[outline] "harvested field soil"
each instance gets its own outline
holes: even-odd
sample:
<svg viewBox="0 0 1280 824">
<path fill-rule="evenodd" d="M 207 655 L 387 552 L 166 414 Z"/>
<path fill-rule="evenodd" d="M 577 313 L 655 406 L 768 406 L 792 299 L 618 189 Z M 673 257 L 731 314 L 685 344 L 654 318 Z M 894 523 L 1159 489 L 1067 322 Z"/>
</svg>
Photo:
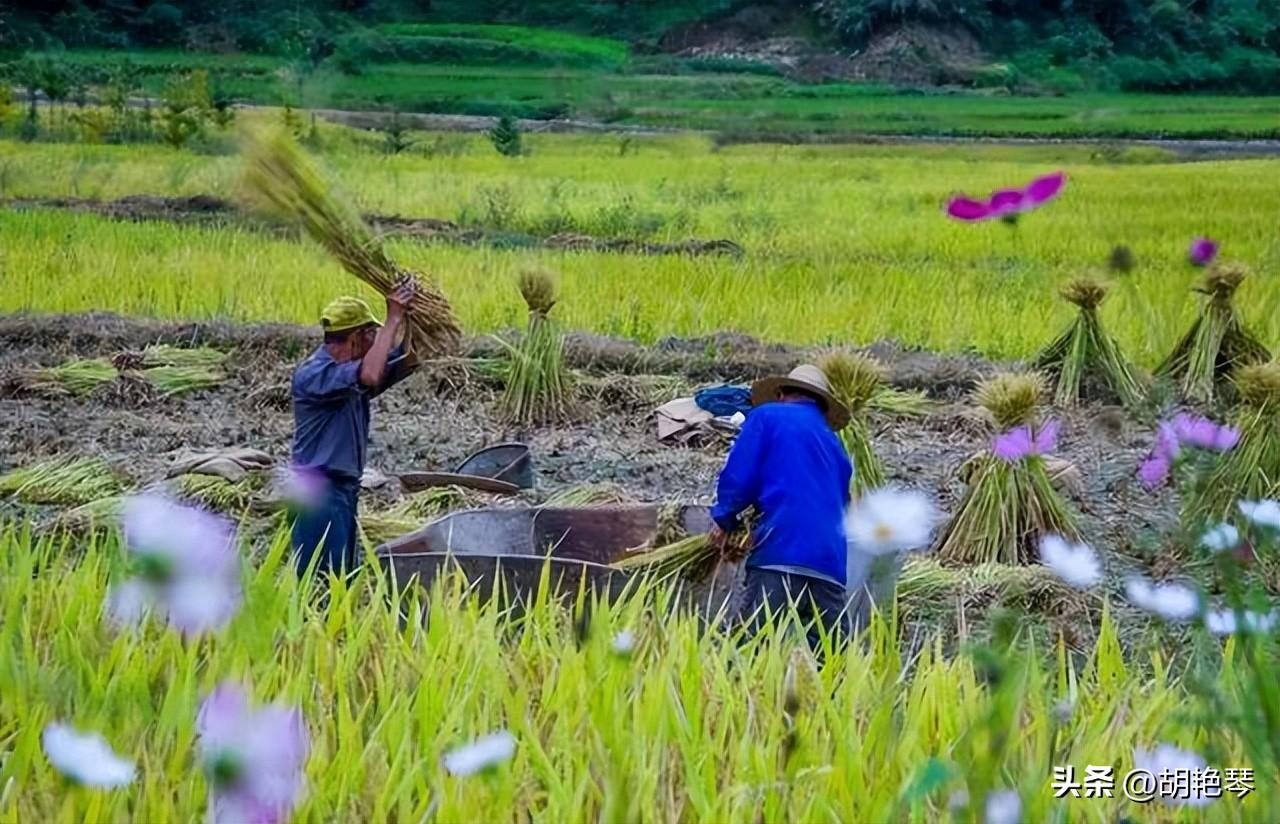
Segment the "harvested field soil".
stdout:
<svg viewBox="0 0 1280 824">
<path fill-rule="evenodd" d="M 741 256 L 745 250 L 738 244 L 728 239 L 692 239 L 668 243 L 651 242 L 625 238 L 603 238 L 579 233 L 563 232 L 547 236 L 539 236 L 510 231 L 462 226 L 451 221 L 437 218 L 366 214 L 365 218 L 380 236 L 406 238 L 426 243 L 444 243 L 505 248 L 543 248 L 639 255 L 720 255 Z M 199 194 L 183 197 L 132 195 L 109 201 L 84 198 L 23 198 L 0 201 L 0 207 L 19 209 L 61 209 L 126 221 L 156 221 L 192 225 L 235 225 L 267 232 L 294 234 L 294 229 L 241 209 L 233 202 L 209 195 Z"/>
<path fill-rule="evenodd" d="M 570 421 L 525 429 L 503 424 L 497 409 L 498 390 L 463 358 L 434 362 L 376 401 L 369 464 L 387 474 L 410 469 L 451 469 L 478 448 L 514 438 L 531 444 L 535 460 L 539 498 L 582 484 L 615 483 L 637 500 L 712 501 L 715 476 L 729 445 L 716 439 L 696 449 L 659 445 L 651 415 L 653 375 L 675 376 L 689 386 L 725 380 L 744 381 L 789 367 L 814 353 L 724 335 L 697 341 L 670 340 L 654 347 L 583 336 L 575 337 L 568 351 L 569 365 L 588 374 L 593 390 L 574 405 Z M 217 387 L 174 398 L 120 399 L 108 393 L 83 397 L 34 393 L 7 381 L 0 402 L 0 470 L 48 456 L 102 456 L 137 485 L 159 481 L 179 454 L 251 446 L 285 461 L 292 431 L 287 387 L 293 365 L 320 342 L 313 330 L 295 326 L 165 323 L 92 315 L 0 318 L 0 375 L 58 364 L 71 357 L 108 357 L 155 343 L 210 346 L 228 352 L 226 381 Z M 906 352 L 887 342 L 869 349 L 888 366 L 893 384 L 924 389 L 945 403 L 921 421 L 874 416 L 874 443 L 885 462 L 890 481 L 935 491 L 944 509 L 953 507 L 963 490 L 957 471 L 966 459 L 987 445 L 987 427 L 975 410 L 960 401 L 976 379 L 996 367 L 976 359 Z M 1168 523 L 1173 500 L 1147 494 L 1134 479 L 1134 470 L 1150 441 L 1150 433 L 1112 408 L 1094 407 L 1060 413 L 1065 431 L 1059 454 L 1080 471 L 1073 498 L 1084 513 L 1088 537 L 1123 556 L 1131 553 L 1138 532 Z M 471 342 L 470 356 L 493 356 L 498 344 L 488 340 Z"/>
</svg>

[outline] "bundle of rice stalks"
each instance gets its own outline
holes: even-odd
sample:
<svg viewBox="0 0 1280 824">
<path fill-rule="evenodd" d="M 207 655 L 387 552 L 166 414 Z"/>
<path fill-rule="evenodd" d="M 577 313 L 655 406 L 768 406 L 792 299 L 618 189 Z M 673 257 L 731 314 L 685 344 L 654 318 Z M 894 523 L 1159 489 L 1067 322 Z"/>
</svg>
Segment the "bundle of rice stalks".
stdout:
<svg viewBox="0 0 1280 824">
<path fill-rule="evenodd" d="M 226 353 L 207 347 L 185 348 L 162 344 L 147 346 L 140 356 L 140 367 L 145 368 L 166 366 L 171 367 L 204 367 L 209 368 L 220 367 L 227 357 Z"/>
<path fill-rule="evenodd" d="M 682 524 L 682 505 L 669 503 L 659 510 L 658 527 L 651 545 L 630 550 L 627 556 L 613 563 L 614 568 L 639 571 L 658 580 L 676 577 L 693 582 L 702 581 L 712 574 L 719 563 L 740 561 L 750 553 L 752 547 L 751 532 L 749 525 L 730 536 L 729 544 L 721 549 L 712 545 L 707 533 L 689 535 Z"/>
<path fill-rule="evenodd" d="M 118 373 L 115 367 L 106 359 L 75 359 L 56 366 L 35 370 L 29 374 L 26 383 L 29 388 L 35 390 L 61 392 L 82 396 L 90 394 L 101 386 L 115 379 Z"/>
<path fill-rule="evenodd" d="M 259 135 L 250 141 L 246 153 L 245 186 L 253 198 L 286 217 L 299 223 L 309 236 L 324 247 L 348 271 L 385 296 L 393 291 L 401 280 L 410 274 L 396 265 L 386 254 L 379 240 L 356 210 L 335 196 L 298 146 L 287 134 L 281 131 L 269 136 Z M 447 300 L 437 288 L 420 280 L 409 314 L 407 344 L 420 358 L 453 352 L 459 345 L 460 331 Z"/>
<path fill-rule="evenodd" d="M 428 521 L 452 511 L 484 506 L 487 502 L 487 497 L 482 493 L 456 486 L 433 487 L 410 496 L 395 506 L 392 510 L 399 516 Z"/>
<path fill-rule="evenodd" d="M 904 390 L 885 385 L 878 389 L 867 404 L 869 409 L 889 415 L 914 418 L 923 417 L 938 407 L 938 403 L 930 399 L 923 390 Z"/>
<path fill-rule="evenodd" d="M 567 488 L 554 493 L 546 499 L 543 505 L 547 507 L 567 508 L 624 504 L 634 502 L 633 498 L 619 485 L 612 483 L 605 483 L 588 484 Z"/>
<path fill-rule="evenodd" d="M 1242 366 L 1233 377 L 1240 403 L 1231 422 L 1241 434 L 1235 448 L 1226 452 L 1204 481 L 1195 487 L 1187 503 L 1185 512 L 1189 523 L 1198 525 L 1226 520 L 1235 514 L 1238 501 L 1280 498 L 1280 362 Z"/>
<path fill-rule="evenodd" d="M 1126 407 L 1135 407 L 1143 401 L 1145 392 L 1135 369 L 1121 351 L 1115 340 L 1103 331 L 1097 309 L 1106 296 L 1106 286 L 1092 279 L 1082 278 L 1070 282 L 1062 291 L 1062 297 L 1079 308 L 1079 313 L 1067 330 L 1044 349 L 1034 361 L 1034 366 L 1053 376 L 1055 381 L 1054 401 L 1061 406 L 1075 406 L 1083 397 L 1099 400 L 1117 400 Z"/>
<path fill-rule="evenodd" d="M 1043 375 L 1037 372 L 1001 373 L 985 380 L 976 388 L 975 401 L 989 413 L 999 431 L 1005 431 L 1023 425 L 1031 423 L 1047 390 L 1047 383 Z"/>
<path fill-rule="evenodd" d="M 588 395 L 604 405 L 648 411 L 672 399 L 692 394 L 692 389 L 684 378 L 678 376 L 658 375 L 635 375 L 621 374 L 591 375 L 575 371 L 572 384 L 580 394 Z"/>
<path fill-rule="evenodd" d="M 521 273 L 518 286 L 528 308 L 528 324 L 526 333 L 516 346 L 508 346 L 510 358 L 504 391 L 500 403 L 503 415 L 511 421 L 525 424 L 561 419 L 567 411 L 566 403 L 569 392 L 569 376 L 563 360 L 563 340 L 559 327 L 548 315 L 556 303 L 554 278 L 546 272 L 533 270 Z"/>
<path fill-rule="evenodd" d="M 161 396 L 168 397 L 215 387 L 227 378 L 219 368 L 205 365 L 168 365 L 148 368 L 141 373 L 142 378 L 157 390 Z"/>
<path fill-rule="evenodd" d="M 1085 612 L 1098 601 L 1098 595 L 1070 588 L 1042 565 L 1016 566 L 994 563 L 984 563 L 961 569 L 944 566 L 934 558 L 920 557 L 909 560 L 904 566 L 897 583 L 899 606 L 903 618 L 914 619 L 937 615 L 941 612 L 953 613 L 958 603 L 967 608 L 981 608 L 995 604 L 1016 605 L 1026 609 L 1053 615 L 1077 615 Z"/>
<path fill-rule="evenodd" d="M 63 458 L 34 464 L 0 476 L 0 494 L 7 494 L 27 503 L 74 505 L 83 504 L 119 494 L 122 490 L 121 484 L 105 461 L 100 458 Z"/>
<path fill-rule="evenodd" d="M 884 481 L 884 468 L 871 443 L 871 430 L 867 417 L 867 409 L 872 400 L 883 387 L 886 372 L 877 360 L 865 355 L 844 351 L 835 351 L 822 356 L 817 363 L 830 381 L 833 393 L 850 411 L 850 421 L 838 434 L 854 465 L 853 490 L 855 495 L 882 485 Z"/>
<path fill-rule="evenodd" d="M 1203 282 L 1196 290 L 1208 296 L 1200 316 L 1167 357 L 1156 369 L 1156 375 L 1174 381 L 1185 399 L 1205 403 L 1212 402 L 1236 368 L 1270 360 L 1270 351 L 1242 324 L 1231 298 L 1247 275 L 1242 268 L 1233 266 L 1214 266 L 1206 275 Z"/>
<path fill-rule="evenodd" d="M 1052 483 L 1043 454 L 1033 450 L 1014 459 L 1000 457 L 988 449 L 967 462 L 968 486 L 954 518 L 940 537 L 938 556 L 942 562 L 971 564 L 984 563 L 1032 564 L 1036 559 L 1037 543 L 1044 534 L 1054 533 L 1078 540 L 1080 533 L 1076 515 Z M 1037 373 L 997 375 L 980 385 L 975 396 L 996 423 L 998 433 L 1029 425 L 1035 420 L 1038 400 L 1045 390 L 1045 381 Z"/>
<path fill-rule="evenodd" d="M 251 473 L 240 481 L 234 482 L 218 476 L 198 474 L 188 474 L 180 476 L 178 480 L 178 488 L 181 495 L 191 501 L 213 511 L 231 514 L 241 513 L 253 507 L 257 502 L 256 495 L 266 487 L 267 473 Z"/>
</svg>

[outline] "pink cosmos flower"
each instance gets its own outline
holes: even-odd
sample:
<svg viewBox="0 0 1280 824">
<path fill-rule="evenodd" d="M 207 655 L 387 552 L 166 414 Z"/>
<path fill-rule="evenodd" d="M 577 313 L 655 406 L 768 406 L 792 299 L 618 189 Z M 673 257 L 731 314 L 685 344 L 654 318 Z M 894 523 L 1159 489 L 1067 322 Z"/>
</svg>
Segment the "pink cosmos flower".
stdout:
<svg viewBox="0 0 1280 824">
<path fill-rule="evenodd" d="M 1180 412 L 1173 420 L 1173 428 L 1181 445 L 1215 451 L 1226 451 L 1234 447 L 1239 442 L 1240 434 L 1238 430 L 1230 426 L 1218 424 L 1209 419 Z"/>
<path fill-rule="evenodd" d="M 1060 426 L 1057 420 L 1051 419 L 1035 432 L 1030 425 L 1020 426 L 998 436 L 994 439 L 992 448 L 995 455 L 1005 461 L 1011 463 L 1031 457 L 1045 455 L 1056 449 Z"/>
<path fill-rule="evenodd" d="M 241 601 L 240 562 L 234 530 L 229 522 L 204 510 L 179 504 L 157 494 L 145 494 L 126 501 L 122 522 L 126 546 L 134 560 L 134 576 L 111 590 L 107 605 L 109 614 L 120 623 L 135 624 L 149 612 L 163 613 L 171 625 L 189 638 L 219 628 L 231 621 Z"/>
<path fill-rule="evenodd" d="M 995 191 L 986 201 L 960 196 L 950 199 L 945 212 L 952 218 L 967 222 L 975 222 L 993 219 L 1001 219 L 1014 223 L 1020 214 L 1034 210 L 1055 198 L 1065 186 L 1066 174 L 1060 171 L 1037 178 L 1021 189 L 1007 189 Z"/>
<path fill-rule="evenodd" d="M 1168 478 L 1175 462 L 1185 447 L 1221 452 L 1229 450 L 1239 442 L 1240 432 L 1233 427 L 1219 424 L 1209 419 L 1179 412 L 1173 419 L 1159 424 L 1155 442 L 1152 450 L 1139 468 L 1139 478 L 1148 489 L 1153 489 L 1163 484 Z"/>
<path fill-rule="evenodd" d="M 309 734 L 298 709 L 275 704 L 252 710 L 244 690 L 232 682 L 223 682 L 202 703 L 197 720 L 201 758 L 213 789 L 213 824 L 277 824 L 286 820 L 301 798 L 304 790 L 304 768 L 310 745 Z"/>
<path fill-rule="evenodd" d="M 1217 256 L 1219 249 L 1219 244 L 1215 241 L 1205 237 L 1196 237 L 1191 244 L 1188 253 L 1188 258 L 1191 264 L 1198 267 L 1203 267 L 1212 263 Z"/>
</svg>

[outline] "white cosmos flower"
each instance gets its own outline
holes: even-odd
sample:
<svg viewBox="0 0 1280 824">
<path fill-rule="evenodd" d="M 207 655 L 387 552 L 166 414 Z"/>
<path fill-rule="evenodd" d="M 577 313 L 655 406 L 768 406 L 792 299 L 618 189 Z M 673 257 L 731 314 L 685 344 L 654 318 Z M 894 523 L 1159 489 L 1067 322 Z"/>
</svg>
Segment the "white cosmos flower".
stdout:
<svg viewBox="0 0 1280 824">
<path fill-rule="evenodd" d="M 986 799 L 984 819 L 984 824 L 1018 824 L 1021 820 L 1021 802 L 1019 794 L 1015 790 L 1007 789 L 989 793 Z"/>
<path fill-rule="evenodd" d="M 925 549 L 931 544 L 934 527 L 938 519 L 938 511 L 930 498 L 922 493 L 894 487 L 883 487 L 864 495 L 850 507 L 845 519 L 846 532 L 849 545 L 861 552 L 874 555 Z"/>
<path fill-rule="evenodd" d="M 1126 581 L 1126 594 L 1129 601 L 1139 608 L 1156 614 L 1169 621 L 1188 621 L 1196 615 L 1199 607 L 1199 599 L 1195 592 L 1186 586 L 1174 583 L 1166 584 L 1154 584 L 1145 578 L 1134 577 Z"/>
<path fill-rule="evenodd" d="M 446 753 L 443 758 L 443 764 L 446 770 L 454 776 L 465 777 L 496 766 L 512 757 L 516 746 L 515 738 L 510 732 L 503 730 L 483 737 L 471 743 Z"/>
<path fill-rule="evenodd" d="M 1245 610 L 1239 617 L 1233 609 L 1222 608 L 1207 611 L 1204 617 L 1205 627 L 1211 633 L 1218 636 L 1232 635 L 1241 630 L 1252 633 L 1270 633 L 1280 619 L 1275 612 L 1261 613 Z"/>
<path fill-rule="evenodd" d="M 1155 786 L 1158 792 L 1162 773 L 1174 776 L 1194 770 L 1203 771 L 1207 765 L 1205 759 L 1197 753 L 1180 749 L 1168 743 L 1161 743 L 1155 749 L 1150 751 L 1143 748 L 1135 748 L 1134 757 L 1136 768 L 1150 773 L 1156 780 Z M 1192 790 L 1188 789 L 1174 795 L 1159 795 L 1164 803 L 1172 805 L 1203 806 L 1212 802 L 1215 798 L 1205 794 L 1203 788 Z"/>
<path fill-rule="evenodd" d="M 135 764 L 118 756 L 101 736 L 95 733 L 81 733 L 66 724 L 52 722 L 42 732 L 42 741 L 45 752 L 51 764 L 63 775 L 79 784 L 102 788 L 112 788 L 127 785 L 133 781 L 135 774 Z"/>
<path fill-rule="evenodd" d="M 1240 510 L 1254 525 L 1280 531 L 1280 502 L 1273 500 L 1262 500 L 1258 501 L 1241 501 L 1238 505 Z"/>
<path fill-rule="evenodd" d="M 1086 544 L 1069 542 L 1059 535 L 1046 535 L 1040 543 L 1040 561 L 1051 571 L 1066 584 L 1077 589 L 1086 590 L 1097 584 L 1102 578 L 1102 566 L 1096 552 Z"/>
<path fill-rule="evenodd" d="M 1201 545 L 1213 552 L 1221 552 L 1233 549 L 1238 546 L 1240 538 L 1239 531 L 1234 525 L 1227 523 L 1221 523 L 1207 530 L 1201 539 Z"/>
<path fill-rule="evenodd" d="M 636 643 L 636 638 L 633 632 L 629 630 L 622 630 L 616 634 L 612 641 L 612 648 L 615 653 L 625 656 L 631 654 L 634 650 Z"/>
</svg>

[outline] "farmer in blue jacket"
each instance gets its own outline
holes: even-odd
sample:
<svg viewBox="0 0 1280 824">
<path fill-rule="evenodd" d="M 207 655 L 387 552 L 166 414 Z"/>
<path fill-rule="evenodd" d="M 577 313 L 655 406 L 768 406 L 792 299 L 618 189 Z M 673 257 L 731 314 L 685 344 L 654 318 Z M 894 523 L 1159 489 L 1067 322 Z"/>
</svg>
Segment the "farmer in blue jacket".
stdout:
<svg viewBox="0 0 1280 824">
<path fill-rule="evenodd" d="M 835 433 L 849 422 L 849 411 L 833 396 L 826 375 L 816 366 L 801 365 L 785 377 L 766 378 L 752 386 L 752 408 L 718 479 L 717 501 L 712 510 L 712 542 L 723 546 L 731 533 L 741 528 L 740 516 L 751 507 L 756 510 L 752 550 L 746 561 L 746 601 L 742 614 L 757 630 L 768 614 L 782 616 L 793 606 L 803 621 L 810 625 L 809 642 L 816 650 L 820 636 L 815 625 L 819 622 L 839 640 L 849 637 L 850 624 L 846 609 L 846 541 L 843 518 L 849 502 L 853 466 Z"/>
<path fill-rule="evenodd" d="M 386 297 L 386 321 L 380 325 L 365 301 L 355 297 L 339 297 L 321 312 L 324 343 L 296 368 L 292 382 L 292 401 L 295 423 L 292 457 L 295 470 L 314 479 L 314 497 L 294 521 L 292 543 L 300 576 L 318 555 L 315 564 L 318 575 L 326 571 L 341 572 L 358 565 L 357 499 L 365 466 L 371 415 L 370 400 L 411 374 L 418 362 L 395 342 L 403 327 L 416 287 L 408 280 Z"/>
</svg>

